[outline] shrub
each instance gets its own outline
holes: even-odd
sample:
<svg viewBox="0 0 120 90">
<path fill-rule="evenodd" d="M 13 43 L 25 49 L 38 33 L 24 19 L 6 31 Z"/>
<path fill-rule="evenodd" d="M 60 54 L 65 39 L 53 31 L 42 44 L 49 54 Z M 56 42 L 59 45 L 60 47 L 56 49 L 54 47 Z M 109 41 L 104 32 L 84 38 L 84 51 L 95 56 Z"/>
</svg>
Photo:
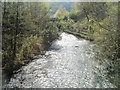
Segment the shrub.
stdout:
<svg viewBox="0 0 120 90">
<path fill-rule="evenodd" d="M 32 58 L 33 56 L 39 53 L 42 53 L 40 52 L 44 50 L 42 44 L 43 42 L 42 37 L 35 36 L 31 36 L 29 37 L 28 37 L 24 40 L 22 45 L 20 49 L 18 51 L 17 56 L 17 60 L 21 60 L 19 61 Z"/>
</svg>

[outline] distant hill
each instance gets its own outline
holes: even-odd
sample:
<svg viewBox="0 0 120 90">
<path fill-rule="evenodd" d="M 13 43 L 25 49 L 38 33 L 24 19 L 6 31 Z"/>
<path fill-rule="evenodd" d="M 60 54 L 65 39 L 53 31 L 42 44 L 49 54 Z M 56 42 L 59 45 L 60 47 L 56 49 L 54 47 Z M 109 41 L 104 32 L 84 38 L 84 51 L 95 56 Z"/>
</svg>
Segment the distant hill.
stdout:
<svg viewBox="0 0 120 90">
<path fill-rule="evenodd" d="M 51 14 L 54 15 L 52 14 L 56 14 L 55 13 L 60 7 L 64 7 L 67 11 L 71 11 L 72 9 L 72 2 L 51 2 L 50 4 L 50 8 L 52 12 Z"/>
</svg>

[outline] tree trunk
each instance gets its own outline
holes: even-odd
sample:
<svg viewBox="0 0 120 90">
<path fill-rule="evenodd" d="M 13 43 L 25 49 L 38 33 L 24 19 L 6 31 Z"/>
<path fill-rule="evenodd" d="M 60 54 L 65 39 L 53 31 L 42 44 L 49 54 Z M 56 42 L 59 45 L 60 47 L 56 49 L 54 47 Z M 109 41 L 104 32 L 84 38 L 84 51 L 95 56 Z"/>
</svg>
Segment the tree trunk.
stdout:
<svg viewBox="0 0 120 90">
<path fill-rule="evenodd" d="M 13 50 L 13 60 L 15 60 L 16 56 L 16 49 L 17 37 L 17 32 L 19 28 L 19 24 L 18 19 L 19 15 L 18 14 L 18 3 L 20 2 L 17 2 L 16 9 L 16 27 L 14 35 L 14 39 Z"/>
</svg>

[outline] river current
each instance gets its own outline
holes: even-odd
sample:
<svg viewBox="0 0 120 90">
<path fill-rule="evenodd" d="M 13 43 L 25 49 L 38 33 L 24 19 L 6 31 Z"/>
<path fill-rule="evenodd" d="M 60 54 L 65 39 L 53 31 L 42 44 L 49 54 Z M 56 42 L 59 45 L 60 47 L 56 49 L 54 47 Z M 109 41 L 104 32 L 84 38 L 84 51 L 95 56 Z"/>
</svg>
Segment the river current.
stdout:
<svg viewBox="0 0 120 90">
<path fill-rule="evenodd" d="M 114 87 L 106 78 L 105 80 L 104 74 L 100 73 L 103 71 L 104 67 L 100 65 L 99 64 L 95 57 L 96 53 L 94 51 L 94 47 L 96 46 L 89 41 L 83 39 L 79 39 L 73 35 L 65 33 L 62 33 L 60 37 L 62 38 L 54 42 L 53 43 L 50 48 L 42 58 L 36 59 L 27 65 L 22 67 L 19 73 L 15 74 L 10 80 L 10 82 L 3 87 L 5 87 L 14 88 L 12 87 L 25 88 L 109 88 Z"/>
</svg>

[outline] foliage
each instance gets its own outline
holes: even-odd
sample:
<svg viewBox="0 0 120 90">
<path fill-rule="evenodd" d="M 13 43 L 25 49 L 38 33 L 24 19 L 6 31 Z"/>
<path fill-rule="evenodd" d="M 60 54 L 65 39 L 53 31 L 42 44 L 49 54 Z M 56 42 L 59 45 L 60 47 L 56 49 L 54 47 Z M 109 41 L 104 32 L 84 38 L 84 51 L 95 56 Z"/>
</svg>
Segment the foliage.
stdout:
<svg viewBox="0 0 120 90">
<path fill-rule="evenodd" d="M 114 84 L 118 87 L 120 86 L 119 83 L 119 76 L 120 49 L 120 36 L 119 38 L 120 31 L 117 26 L 118 26 L 118 3 L 108 2 L 98 2 L 74 3 L 73 7 L 71 12 L 62 7 L 59 8 L 55 6 L 56 10 L 55 15 L 54 13 L 55 20 L 50 20 L 50 13 L 51 13 L 48 6 L 47 7 L 45 3 L 28 3 L 8 2 L 4 2 L 3 7 L 3 37 L 2 47 L 3 53 L 3 60 L 2 64 L 6 71 L 10 71 L 14 70 L 15 67 L 14 67 L 16 63 L 21 63 L 25 61 L 23 60 L 29 59 L 27 60 L 32 59 L 34 55 L 40 54 L 50 46 L 53 41 L 59 37 L 59 31 L 64 31 L 70 33 L 71 33 L 77 36 L 84 37 L 85 39 L 94 40 L 93 43 L 97 44 L 97 45 L 102 53 L 99 55 L 103 57 L 99 60 L 107 65 L 106 70 L 108 70 L 107 75 L 110 82 Z"/>
<path fill-rule="evenodd" d="M 24 40 L 22 45 L 19 49 L 17 55 L 17 60 L 23 61 L 24 60 L 28 60 L 32 58 L 34 56 L 38 54 L 41 54 L 41 51 L 45 50 L 44 49 L 42 45 L 43 45 L 43 42 L 42 37 L 34 36 L 30 35 L 32 36 L 28 37 L 25 39 Z"/>
<path fill-rule="evenodd" d="M 54 17 L 63 19 L 64 17 L 68 15 L 68 11 L 64 8 L 63 9 L 62 7 L 58 9 L 54 15 Z"/>
<path fill-rule="evenodd" d="M 59 37 L 58 28 L 56 23 L 51 22 L 49 23 L 48 23 L 47 27 L 44 31 L 43 29 L 42 36 L 44 40 L 43 43 L 44 44 L 44 48 L 47 49 L 47 47 L 49 47 L 52 43 L 53 41 Z"/>
<path fill-rule="evenodd" d="M 101 59 L 101 62 L 107 62 L 107 68 L 106 68 L 108 71 L 107 76 L 110 78 L 108 78 L 111 82 L 112 83 L 119 87 L 119 80 L 117 80 L 119 77 L 119 71 L 118 73 L 119 68 L 118 64 L 120 59 L 119 55 L 120 53 L 119 42 L 120 40 L 119 35 L 120 31 L 119 31 L 117 26 L 118 24 L 118 3 L 112 3 L 105 2 L 101 3 L 97 2 L 93 2 L 93 3 L 88 2 L 86 3 L 75 3 L 74 7 L 73 8 L 74 11 L 70 14 L 70 18 L 74 20 L 75 22 L 76 23 L 72 26 L 76 29 L 74 32 L 81 33 L 83 33 L 85 36 L 90 38 L 94 40 L 94 43 L 98 45 L 102 53 L 101 54 L 102 57 L 107 58 L 107 61 L 104 61 L 104 59 Z M 82 15 L 82 19 L 80 19 L 81 17 Z M 85 34 L 86 33 L 88 34 Z"/>
<path fill-rule="evenodd" d="M 57 38 L 58 36 L 58 31 L 57 26 L 56 26 L 48 28 L 48 27 L 51 22 L 51 27 L 53 23 L 54 22 L 49 21 L 50 16 L 48 7 L 47 7 L 45 3 L 36 3 L 18 2 L 4 2 L 3 5 L 3 33 L 2 31 L 3 37 L 2 47 L 3 53 L 3 58 L 2 67 L 7 71 L 12 72 L 16 67 L 15 68 L 16 63 L 18 65 L 23 62 L 27 59 L 29 60 L 33 58 L 34 55 L 43 54 L 45 44 L 49 44 L 43 42 L 51 42 Z M 49 33 L 50 33 L 50 37 L 46 38 L 44 37 Z M 55 27 L 57 28 L 54 28 Z M 55 38 L 52 38 L 53 37 Z"/>
</svg>

